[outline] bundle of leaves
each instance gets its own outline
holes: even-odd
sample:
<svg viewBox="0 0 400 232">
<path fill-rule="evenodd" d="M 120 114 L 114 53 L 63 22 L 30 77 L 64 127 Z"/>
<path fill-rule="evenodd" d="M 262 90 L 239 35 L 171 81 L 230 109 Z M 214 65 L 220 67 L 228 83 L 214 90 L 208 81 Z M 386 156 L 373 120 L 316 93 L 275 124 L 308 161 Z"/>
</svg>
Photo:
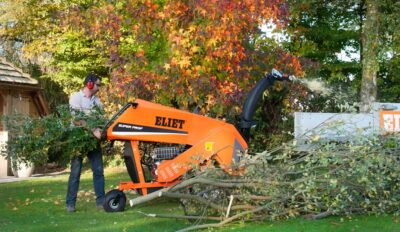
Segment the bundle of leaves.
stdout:
<svg viewBox="0 0 400 232">
<path fill-rule="evenodd" d="M 277 220 L 300 216 L 316 219 L 332 215 L 344 215 L 356 213 L 400 213 L 400 138 L 397 134 L 387 136 L 373 136 L 366 138 L 361 136 L 345 142 L 317 142 L 317 146 L 312 146 L 306 151 L 300 151 L 294 144 L 281 146 L 273 151 L 265 152 L 245 158 L 242 164 L 246 170 L 240 175 L 230 175 L 215 167 L 201 172 L 173 187 L 161 191 L 152 196 L 162 196 L 180 199 L 183 205 L 188 218 L 192 220 L 218 220 L 218 223 L 195 225 L 184 230 L 189 230 L 210 227 L 217 227 L 236 220 Z M 148 196 L 135 199 L 134 204 L 143 202 L 153 198 Z"/>
<path fill-rule="evenodd" d="M 18 114 L 14 114 L 3 117 L 9 134 L 9 138 L 6 150 L 1 151 L 1 155 L 11 159 L 15 168 L 20 162 L 31 163 L 38 165 L 43 165 L 50 161 L 63 165 L 67 164 L 71 158 L 88 152 L 99 146 L 99 141 L 92 135 L 92 130 L 97 127 L 102 128 L 106 121 L 103 111 L 99 108 L 95 108 L 87 114 L 81 111 L 73 110 L 67 105 L 62 105 L 57 108 L 56 112 L 41 118 L 37 118 L 26 115 Z M 73 123 L 82 120 L 86 122 L 84 126 L 77 126 Z"/>
</svg>

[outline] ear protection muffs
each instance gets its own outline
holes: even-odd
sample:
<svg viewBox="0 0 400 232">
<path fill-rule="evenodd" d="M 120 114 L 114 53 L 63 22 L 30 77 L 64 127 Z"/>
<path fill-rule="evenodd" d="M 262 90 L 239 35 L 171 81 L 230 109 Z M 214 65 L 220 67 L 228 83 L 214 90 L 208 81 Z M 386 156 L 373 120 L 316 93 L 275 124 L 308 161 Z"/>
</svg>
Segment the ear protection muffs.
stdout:
<svg viewBox="0 0 400 232">
<path fill-rule="evenodd" d="M 90 80 L 89 80 L 86 85 L 87 88 L 91 90 L 92 89 L 94 88 L 94 81 Z"/>
<path fill-rule="evenodd" d="M 94 88 L 95 82 L 97 80 L 96 76 L 92 75 L 93 74 L 89 74 L 85 80 L 85 84 L 86 82 L 85 86 L 89 89 L 90 89 L 90 90 Z"/>
</svg>

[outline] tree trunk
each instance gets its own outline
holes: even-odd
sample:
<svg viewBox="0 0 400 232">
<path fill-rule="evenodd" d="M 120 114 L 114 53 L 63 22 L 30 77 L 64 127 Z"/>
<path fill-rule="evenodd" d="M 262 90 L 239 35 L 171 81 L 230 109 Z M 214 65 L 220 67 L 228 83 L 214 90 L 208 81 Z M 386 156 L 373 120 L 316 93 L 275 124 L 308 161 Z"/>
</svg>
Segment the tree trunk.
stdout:
<svg viewBox="0 0 400 232">
<path fill-rule="evenodd" d="M 362 36 L 362 80 L 360 96 L 361 98 L 361 102 L 360 111 L 366 113 L 371 111 L 372 107 L 372 103 L 377 100 L 377 75 L 379 67 L 377 58 L 378 54 L 379 36 L 379 19 L 378 4 L 377 0 L 366 0 L 365 5 L 367 9 L 365 23 L 364 21 Z"/>
</svg>

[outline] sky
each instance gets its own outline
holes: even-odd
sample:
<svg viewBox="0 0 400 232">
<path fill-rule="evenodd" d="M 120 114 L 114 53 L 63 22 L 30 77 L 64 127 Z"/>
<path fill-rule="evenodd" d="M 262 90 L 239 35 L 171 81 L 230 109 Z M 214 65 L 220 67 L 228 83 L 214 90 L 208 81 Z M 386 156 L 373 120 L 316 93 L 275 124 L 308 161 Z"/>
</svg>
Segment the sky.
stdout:
<svg viewBox="0 0 400 232">
<path fill-rule="evenodd" d="M 269 23 L 264 24 L 260 27 L 261 29 L 265 34 L 268 38 L 272 38 L 277 42 L 279 43 L 284 41 L 288 39 L 286 36 L 281 33 L 275 32 L 273 31 L 277 28 L 276 27 L 272 22 L 267 22 Z M 360 61 L 360 52 L 349 46 L 348 46 L 339 53 L 336 53 L 336 55 L 339 59 L 339 60 L 348 62 L 353 61 Z"/>
</svg>

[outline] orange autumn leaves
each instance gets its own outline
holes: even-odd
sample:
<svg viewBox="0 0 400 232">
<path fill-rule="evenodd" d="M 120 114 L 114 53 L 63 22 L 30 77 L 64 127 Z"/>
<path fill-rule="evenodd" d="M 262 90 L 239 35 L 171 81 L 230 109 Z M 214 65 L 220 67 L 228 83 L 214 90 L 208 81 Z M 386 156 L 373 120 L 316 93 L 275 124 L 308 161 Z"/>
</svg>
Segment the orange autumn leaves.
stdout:
<svg viewBox="0 0 400 232">
<path fill-rule="evenodd" d="M 209 109 L 207 105 L 214 104 L 235 105 L 243 100 L 243 91 L 248 91 L 255 80 L 260 78 L 263 73 L 273 67 L 286 66 L 285 70 L 297 75 L 302 73 L 301 67 L 297 59 L 279 48 L 275 48 L 276 54 L 263 53 L 261 46 L 257 47 L 256 42 L 261 32 L 259 28 L 262 24 L 271 21 L 283 27 L 286 15 L 284 0 L 272 0 L 268 1 L 256 0 L 235 1 L 231 0 L 209 0 L 199 1 L 193 0 L 179 1 L 157 0 L 135 1 L 134 0 L 112 4 L 106 2 L 82 14 L 80 21 L 84 23 L 88 34 L 96 40 L 100 50 L 104 52 L 112 71 L 111 87 L 117 98 L 141 97 L 165 103 L 173 102 L 177 105 L 190 108 L 193 104 Z M 258 60 L 253 59 L 258 56 Z M 257 53 L 262 55 L 253 55 Z"/>
</svg>

